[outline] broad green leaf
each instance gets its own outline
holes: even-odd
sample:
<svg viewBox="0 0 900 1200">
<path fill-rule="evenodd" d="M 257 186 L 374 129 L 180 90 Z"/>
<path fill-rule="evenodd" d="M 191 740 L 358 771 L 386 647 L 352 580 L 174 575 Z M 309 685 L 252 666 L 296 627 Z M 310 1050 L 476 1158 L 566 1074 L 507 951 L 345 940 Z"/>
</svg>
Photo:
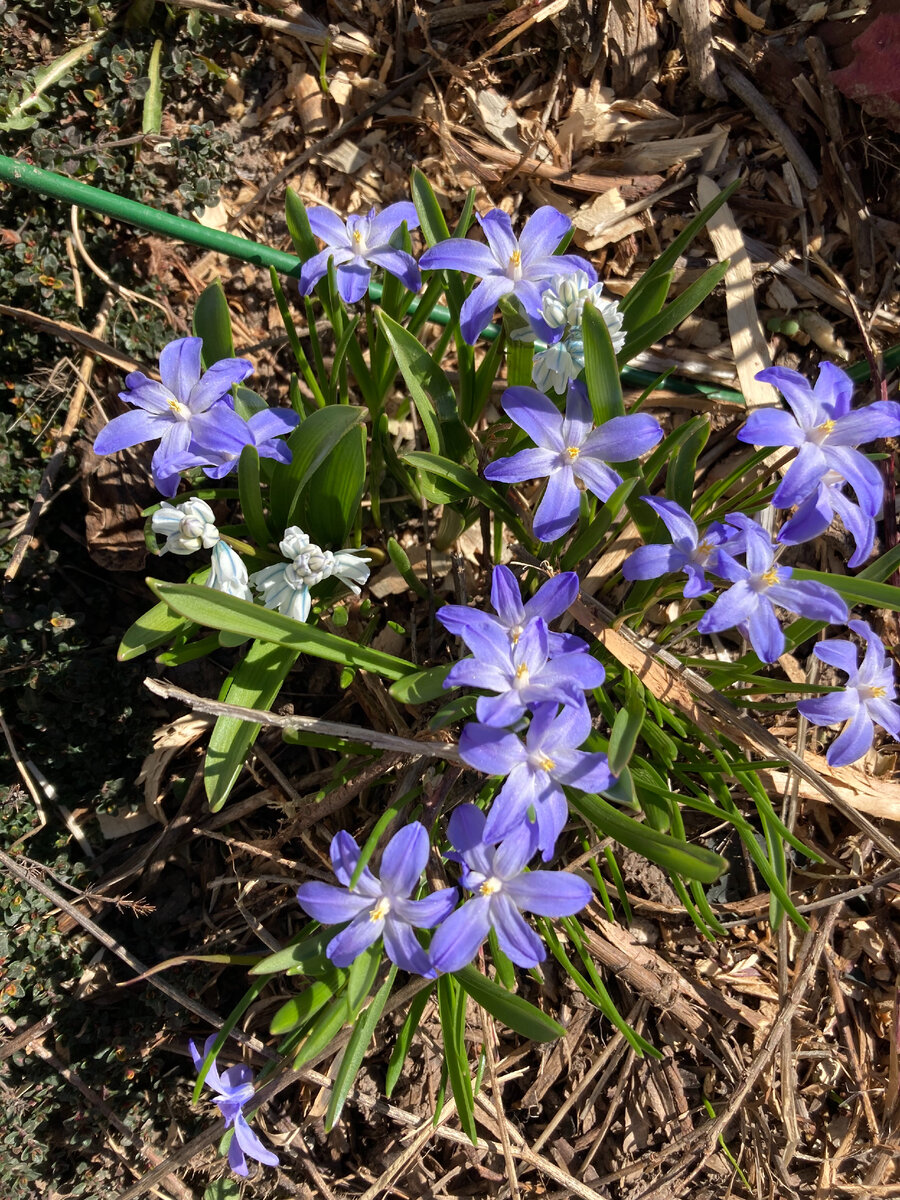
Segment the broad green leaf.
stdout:
<svg viewBox="0 0 900 1200">
<path fill-rule="evenodd" d="M 366 432 L 364 427 L 356 426 L 338 443 L 310 478 L 300 495 L 291 518 L 291 524 L 296 523 L 309 534 L 314 541 L 324 546 L 345 547 L 359 518 L 360 506 L 366 483 Z"/>
<path fill-rule="evenodd" d="M 397 967 L 392 965 L 387 978 L 357 1022 L 342 1056 L 335 1078 L 325 1118 L 325 1132 L 330 1132 L 339 1118 L 348 1094 L 355 1080 L 396 978 Z"/>
<path fill-rule="evenodd" d="M 162 107 L 162 91 L 160 67 L 160 61 L 163 44 L 162 39 L 156 39 L 152 48 L 148 68 L 149 86 L 144 97 L 142 112 L 142 134 L 159 134 L 161 129 Z"/>
<path fill-rule="evenodd" d="M 386 1074 L 385 1087 L 385 1096 L 389 1098 L 401 1075 L 413 1036 L 417 1030 L 426 1006 L 434 990 L 434 983 L 424 988 L 413 997 L 390 1058 Z"/>
<path fill-rule="evenodd" d="M 203 1200 L 240 1200 L 241 1194 L 241 1185 L 231 1178 L 224 1178 L 216 1181 L 204 1189 Z"/>
<path fill-rule="evenodd" d="M 554 1040 L 565 1035 L 565 1028 L 522 997 L 505 989 L 470 965 L 454 973 L 454 977 L 465 991 L 483 1008 L 509 1028 L 530 1040 L 541 1042 Z"/>
<path fill-rule="evenodd" d="M 726 860 L 711 851 L 660 833 L 629 817 L 599 797 L 572 791 L 568 791 L 570 805 L 601 832 L 642 855 L 671 873 L 706 883 L 714 882 L 726 867 Z"/>
<path fill-rule="evenodd" d="M 256 446 L 248 444 L 242 450 L 238 466 L 238 487 L 240 495 L 241 510 L 250 535 L 262 550 L 273 540 L 264 514 L 260 481 L 260 461 Z"/>
<path fill-rule="evenodd" d="M 713 290 L 724 277 L 731 263 L 727 260 L 710 267 L 692 284 L 654 317 L 631 331 L 618 357 L 618 362 L 623 365 L 667 335 L 691 314 Z"/>
<path fill-rule="evenodd" d="M 140 617 L 127 629 L 120 642 L 117 654 L 118 660 L 122 662 L 128 661 L 169 642 L 179 635 L 187 639 L 196 629 L 196 624 L 173 612 L 167 604 L 159 603 L 152 607 Z"/>
<path fill-rule="evenodd" d="M 471 452 L 471 438 L 460 420 L 456 397 L 446 375 L 414 336 L 380 310 L 375 316 L 380 329 L 390 346 L 426 433 L 432 452 L 461 460 Z"/>
<path fill-rule="evenodd" d="M 626 414 L 619 369 L 608 328 L 600 313 L 591 304 L 585 303 L 582 328 L 584 340 L 585 364 L 585 379 L 592 407 L 594 423 L 599 426 L 612 418 Z"/>
<path fill-rule="evenodd" d="M 193 317 L 193 327 L 195 335 L 203 339 L 202 355 L 204 364 L 208 368 L 217 361 L 235 356 L 230 314 L 226 297 L 220 280 L 216 279 L 206 287 L 196 301 Z"/>
<path fill-rule="evenodd" d="M 291 464 L 277 464 L 273 472 L 270 490 L 271 522 L 273 529 L 278 533 L 295 523 L 293 519 L 295 508 L 303 490 L 319 466 L 351 430 L 365 419 L 366 413 L 364 409 L 347 405 L 331 405 L 309 415 L 288 438 L 287 444 L 292 453 Z"/>
<path fill-rule="evenodd" d="M 354 666 L 380 674 L 393 680 L 416 671 L 413 664 L 389 654 L 375 650 L 309 625 L 298 622 L 275 611 L 196 585 L 180 585 L 149 579 L 147 583 L 150 590 L 177 612 L 209 628 L 222 629 L 275 644 L 346 666 Z"/>
<path fill-rule="evenodd" d="M 270 709 L 290 669 L 298 656 L 297 650 L 255 640 L 223 689 L 220 700 L 243 707 L 266 710 Z M 204 766 L 204 783 L 211 811 L 218 811 L 224 804 L 242 769 L 248 752 L 262 727 L 258 724 L 230 716 L 219 716 L 211 735 Z"/>
<path fill-rule="evenodd" d="M 444 1057 L 461 1126 L 474 1145 L 478 1142 L 474 1118 L 474 1099 L 471 1074 L 465 1039 L 465 993 L 452 975 L 440 975 L 437 982 L 438 1003 L 443 1042 Z"/>
<path fill-rule="evenodd" d="M 445 695 L 444 681 L 454 664 L 448 663 L 440 666 L 412 673 L 393 683 L 389 690 L 391 697 L 399 702 L 417 705 L 429 702 Z"/>
<path fill-rule="evenodd" d="M 383 955 L 381 944 L 379 940 L 375 945 L 371 945 L 360 954 L 349 967 L 346 999 L 348 1010 L 348 1019 L 354 1020 L 365 1002 L 376 979 Z"/>
</svg>

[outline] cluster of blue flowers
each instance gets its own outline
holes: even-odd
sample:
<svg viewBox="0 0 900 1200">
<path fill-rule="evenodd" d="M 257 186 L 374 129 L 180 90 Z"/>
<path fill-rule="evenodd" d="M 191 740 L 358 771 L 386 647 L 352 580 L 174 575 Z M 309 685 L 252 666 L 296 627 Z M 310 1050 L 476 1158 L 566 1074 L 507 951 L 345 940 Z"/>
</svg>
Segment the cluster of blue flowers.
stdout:
<svg viewBox="0 0 900 1200">
<path fill-rule="evenodd" d="M 132 408 L 109 422 L 94 441 L 94 452 L 103 456 L 149 441 L 159 441 L 152 459 L 153 482 L 160 494 L 170 499 L 176 494 L 182 471 L 201 466 L 209 477 L 218 479 L 235 469 L 244 446 L 255 445 L 260 456 L 290 463 L 291 453 L 280 438 L 292 432 L 300 418 L 292 410 L 263 408 L 246 420 L 234 410 L 232 388 L 251 375 L 254 366 L 244 358 L 228 358 L 217 361 L 204 372 L 201 361 L 202 338 L 190 337 L 170 342 L 161 352 L 159 366 L 162 383 L 154 381 L 138 370 L 126 376 L 126 389 L 119 397 Z"/>
<path fill-rule="evenodd" d="M 860 565 L 872 551 L 876 518 L 883 503 L 883 482 L 877 468 L 857 447 L 879 438 L 900 436 L 900 404 L 883 400 L 851 412 L 852 381 L 838 366 L 823 362 L 814 388 L 797 371 L 775 367 L 756 376 L 780 389 L 792 411 L 768 409 L 754 411 L 736 436 L 746 444 L 796 448 L 798 453 L 772 496 L 775 509 L 795 508 L 774 541 L 759 523 L 739 513 L 727 514 L 724 524 L 714 523 L 701 533 L 687 512 L 673 501 L 642 498 L 656 511 L 671 537 L 671 544 L 651 544 L 638 548 L 623 565 L 623 576 L 630 581 L 656 578 L 681 570 L 689 577 L 683 595 L 692 599 L 714 590 L 706 571 L 730 584 L 701 617 L 696 628 L 701 634 L 736 629 L 746 637 L 762 662 L 773 663 L 785 652 L 785 638 L 775 608 L 827 623 L 848 624 L 867 646 L 862 666 L 857 668 L 857 650 L 851 642 L 832 639 L 819 643 L 814 652 L 822 661 L 849 674 L 844 689 L 797 704 L 799 711 L 817 726 L 849 722 L 825 754 L 830 766 L 846 766 L 862 757 L 873 743 L 875 721 L 896 738 L 900 737 L 900 706 L 896 705 L 893 672 L 883 645 L 865 621 L 850 620 L 846 604 L 834 589 L 818 583 L 792 580 L 792 568 L 776 563 L 784 547 L 805 543 L 826 531 L 837 513 L 855 542 L 848 566 Z M 857 494 L 855 503 L 843 491 L 849 486 Z"/>
<path fill-rule="evenodd" d="M 476 701 L 477 721 L 465 725 L 460 740 L 460 754 L 466 765 L 507 779 L 487 815 L 474 805 L 462 805 L 451 814 L 447 834 L 454 849 L 445 857 L 461 866 L 460 884 L 473 896 L 457 907 L 458 889 L 445 887 L 421 899 L 413 899 L 430 854 L 428 832 L 416 821 L 397 832 L 384 850 L 378 879 L 365 867 L 352 891 L 349 886 L 359 860 L 359 848 L 348 832 L 338 832 L 331 844 L 332 867 L 342 887 L 312 881 L 299 887 L 297 900 L 307 914 L 325 924 L 349 923 L 328 943 L 327 954 L 337 966 L 346 966 L 381 936 L 387 956 L 403 969 L 426 976 L 457 970 L 471 962 L 492 929 L 503 952 L 518 966 L 533 967 L 545 958 L 544 944 L 520 914 L 525 912 L 554 917 L 573 915 L 589 902 L 592 890 L 585 879 L 564 871 L 526 869 L 538 851 L 548 863 L 568 815 L 564 784 L 594 791 L 608 787 L 611 781 L 606 755 L 580 751 L 592 724 L 584 692 L 603 683 L 604 670 L 579 637 L 549 632 L 548 623 L 562 615 L 578 593 L 578 577 L 571 571 L 548 580 L 525 605 L 511 570 L 498 565 L 492 576 L 493 615 L 458 605 L 446 605 L 436 614 L 447 629 L 459 635 L 473 654 L 453 665 L 444 686 L 474 686 L 487 693 Z M 426 952 L 414 931 L 437 926 Z M 524 740 L 519 735 L 527 712 L 532 714 Z"/>
<path fill-rule="evenodd" d="M 338 292 L 345 303 L 356 303 L 365 297 L 373 268 L 380 267 L 400 280 L 413 293 L 421 288 L 420 270 L 458 270 L 482 279 L 463 303 L 459 319 L 462 338 L 472 346 L 491 320 L 502 297 L 515 299 L 531 326 L 523 335 L 530 340 L 540 338 L 547 346 L 534 357 L 533 379 L 537 387 L 563 393 L 584 367 L 582 317 L 585 304 L 590 302 L 602 315 L 617 351 L 624 344 L 623 321 L 617 302 L 602 297 L 602 286 L 592 265 L 580 256 L 554 253 L 573 228 L 570 220 L 550 205 L 538 208 L 516 238 L 509 215 L 499 207 L 476 217 L 486 242 L 452 237 L 428 249 L 418 261 L 394 245 L 399 230 L 419 227 L 414 204 L 398 201 L 377 214 L 374 208 L 366 215 L 350 215 L 345 222 L 334 212 L 321 206 L 308 209 L 310 227 L 326 246 L 302 265 L 299 283 L 301 294 L 308 295 L 327 273 L 329 261 L 334 262 Z"/>
</svg>

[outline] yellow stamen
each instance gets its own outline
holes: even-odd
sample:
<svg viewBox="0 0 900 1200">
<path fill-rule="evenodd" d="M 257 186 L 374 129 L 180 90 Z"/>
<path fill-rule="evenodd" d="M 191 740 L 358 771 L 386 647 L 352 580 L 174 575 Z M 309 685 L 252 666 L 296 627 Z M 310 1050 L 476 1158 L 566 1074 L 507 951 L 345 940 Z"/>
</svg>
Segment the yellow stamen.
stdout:
<svg viewBox="0 0 900 1200">
<path fill-rule="evenodd" d="M 711 544 L 708 540 L 704 540 L 697 546 L 697 554 L 699 555 L 706 556 L 710 554 L 713 548 Z"/>
<path fill-rule="evenodd" d="M 370 919 L 372 922 L 384 919 L 390 910 L 390 900 L 386 897 L 382 897 L 370 913 Z"/>
<path fill-rule="evenodd" d="M 510 259 L 510 265 L 515 268 L 521 267 L 521 252 L 518 248 L 512 252 Z"/>
<path fill-rule="evenodd" d="M 762 579 L 767 586 L 773 586 L 779 582 L 779 578 L 777 568 L 773 567 L 763 574 Z"/>
<path fill-rule="evenodd" d="M 579 456 L 580 452 L 580 448 L 575 446 L 571 446 L 566 448 L 566 452 L 571 460 L 573 461 Z"/>
<path fill-rule="evenodd" d="M 527 665 L 523 662 L 516 670 L 515 677 L 517 682 L 521 682 L 524 683 L 528 681 L 529 675 L 529 670 Z"/>
<path fill-rule="evenodd" d="M 828 419 L 818 427 L 818 431 L 826 435 L 830 434 L 833 430 L 835 426 L 834 420 Z"/>
<path fill-rule="evenodd" d="M 880 686 L 876 686 L 871 689 L 872 698 L 884 698 L 886 694 L 886 689 Z"/>
<path fill-rule="evenodd" d="M 182 418 L 189 415 L 189 410 L 179 401 L 173 398 L 167 401 L 170 408 L 175 415 Z"/>
<path fill-rule="evenodd" d="M 501 881 L 493 877 L 481 884 L 478 890 L 480 895 L 485 896 L 490 896 L 496 894 L 501 891 L 502 885 Z"/>
<path fill-rule="evenodd" d="M 360 244 L 362 240 L 362 233 L 358 230 L 354 230 L 353 235 L 352 233 L 353 240 L 356 245 Z"/>
<path fill-rule="evenodd" d="M 552 759 L 545 755 L 542 755 L 538 762 L 538 766 L 544 771 L 549 772 L 553 770 L 556 764 Z"/>
</svg>

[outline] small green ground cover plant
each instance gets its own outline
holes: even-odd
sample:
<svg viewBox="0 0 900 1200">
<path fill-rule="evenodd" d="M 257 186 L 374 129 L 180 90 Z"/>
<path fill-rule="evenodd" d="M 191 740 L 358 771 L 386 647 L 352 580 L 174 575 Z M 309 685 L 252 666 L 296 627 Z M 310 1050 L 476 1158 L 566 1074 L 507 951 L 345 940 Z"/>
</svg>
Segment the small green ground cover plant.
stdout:
<svg viewBox="0 0 900 1200">
<path fill-rule="evenodd" d="M 870 563 L 884 487 L 876 464 L 858 447 L 900 433 L 900 404 L 884 400 L 854 409 L 849 375 L 825 362 L 814 384 L 783 367 L 762 372 L 788 403 L 750 413 L 738 437 L 747 453 L 725 479 L 695 495 L 696 464 L 709 436 L 709 419 L 698 415 L 668 432 L 645 408 L 655 384 L 627 409 L 620 376 L 632 358 L 679 325 L 720 283 L 728 264 L 714 266 L 667 304 L 674 263 L 729 191 L 692 221 L 619 305 L 605 297 L 590 262 L 568 251 L 571 223 L 553 208 L 538 208 L 517 233 L 501 208 L 476 216 L 472 193 L 451 232 L 427 178 L 414 170 L 409 201 L 346 217 L 288 194 L 286 217 L 300 264 L 295 276 L 305 323 L 273 269 L 271 282 L 296 362 L 288 408 L 272 407 L 252 387 L 252 363 L 236 355 L 224 292 L 214 284 L 198 300 L 192 336 L 172 340 L 160 354 L 159 379 L 132 372 L 121 395 L 126 407 L 96 437 L 98 455 L 153 443 L 152 477 L 162 499 L 147 512 L 148 537 L 159 552 L 195 560 L 185 583 L 148 581 L 157 602 L 122 636 L 122 660 L 154 652 L 167 667 L 229 648 L 236 657 L 212 710 L 218 714 L 205 756 L 204 786 L 212 810 L 226 806 L 258 734 L 301 655 L 336 665 L 345 685 L 360 671 L 381 677 L 394 702 L 422 715 L 415 740 L 311 718 L 279 719 L 289 738 L 333 752 L 336 788 L 356 755 L 391 751 L 431 762 L 430 785 L 383 779 L 384 808 L 362 845 L 345 828 L 331 840 L 332 879 L 298 863 L 297 903 L 309 921 L 281 950 L 252 958 L 248 993 L 193 1059 L 224 1120 L 223 1151 L 239 1176 L 279 1158 L 250 1126 L 258 1084 L 285 1078 L 342 1038 L 325 1123 L 335 1126 L 388 1004 L 408 975 L 416 981 L 387 1071 L 386 1092 L 396 1085 L 429 997 L 435 996 L 443 1039 L 444 1073 L 464 1131 L 476 1140 L 474 1099 L 484 1064 L 471 1062 L 464 1034 L 469 999 L 527 1039 L 553 1041 L 564 1028 L 521 992 L 550 957 L 642 1056 L 660 1053 L 619 1015 L 591 955 L 579 915 L 596 898 L 612 920 L 618 874 L 614 845 L 627 846 L 662 868 L 701 933 L 712 940 L 722 928 L 705 892 L 726 864 L 703 840 L 703 826 L 732 828 L 771 894 L 771 921 L 805 924 L 787 890 L 787 852 L 814 857 L 776 812 L 757 772 L 774 763 L 753 758 L 724 728 L 713 736 L 607 651 L 569 628 L 583 577 L 628 529 L 640 544 L 601 587 L 629 586 L 615 621 L 632 632 L 656 623 L 655 643 L 749 713 L 764 714 L 774 695 L 822 727 L 841 726 L 826 755 L 837 768 L 863 757 L 879 729 L 900 737 L 892 663 L 858 605 L 900 608 L 897 590 L 886 584 L 900 557 L 895 550 Z M 413 605 L 432 600 L 396 534 L 418 530 L 427 504 L 442 506 L 435 543 L 448 548 L 471 525 L 481 529 L 484 606 L 446 603 L 431 614 L 448 636 L 425 664 L 410 633 Z M 257 1083 L 244 1065 L 219 1071 L 216 1058 L 247 1009 L 270 984 L 297 988 L 270 1020 L 275 1053 Z M 374 559 L 389 560 L 410 589 L 392 626 L 406 637 L 407 655 L 374 646 L 384 616 L 364 594 Z M 785 553 L 819 538 L 837 515 L 854 541 L 851 577 L 785 565 Z M 830 628 L 815 654 L 847 678 L 842 685 L 788 682 L 772 669 L 780 657 Z M 702 638 L 735 631 L 737 649 L 723 661 L 701 656 Z M 787 452 L 780 481 L 768 465 L 773 447 Z M 732 795 L 737 785 L 752 799 L 751 821 Z M 398 415 L 415 431 L 398 436 Z"/>
</svg>

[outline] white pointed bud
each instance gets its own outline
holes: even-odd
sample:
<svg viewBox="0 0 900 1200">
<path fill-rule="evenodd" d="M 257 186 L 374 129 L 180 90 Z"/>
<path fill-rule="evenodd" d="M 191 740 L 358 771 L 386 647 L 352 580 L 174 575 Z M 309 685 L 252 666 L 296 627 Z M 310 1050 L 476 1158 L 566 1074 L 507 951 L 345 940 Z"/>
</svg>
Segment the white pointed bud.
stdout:
<svg viewBox="0 0 900 1200">
<path fill-rule="evenodd" d="M 230 596 L 253 602 L 253 596 L 250 589 L 247 570 L 242 560 L 227 542 L 220 541 L 213 547 L 210 574 L 206 582 L 206 586 Z"/>
</svg>

